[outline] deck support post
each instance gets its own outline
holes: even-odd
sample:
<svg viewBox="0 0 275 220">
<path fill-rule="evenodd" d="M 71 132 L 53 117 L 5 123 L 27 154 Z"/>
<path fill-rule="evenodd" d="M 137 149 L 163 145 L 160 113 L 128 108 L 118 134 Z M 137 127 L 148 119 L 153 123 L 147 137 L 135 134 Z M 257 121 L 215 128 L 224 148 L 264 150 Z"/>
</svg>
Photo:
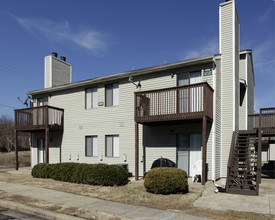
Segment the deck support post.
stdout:
<svg viewBox="0 0 275 220">
<path fill-rule="evenodd" d="M 49 163 L 49 128 L 46 128 L 45 131 L 45 144 L 46 158 L 46 163 Z"/>
<path fill-rule="evenodd" d="M 206 116 L 204 116 L 202 122 L 202 177 L 201 181 L 202 185 L 205 185 L 206 179 L 206 171 L 207 173 L 206 166 L 206 144 L 207 140 L 206 142 L 207 136 L 206 138 L 207 134 L 207 120 Z"/>
<path fill-rule="evenodd" d="M 139 174 L 139 125 L 136 121 L 135 123 L 135 180 L 138 180 Z"/>
<path fill-rule="evenodd" d="M 261 160 L 262 152 L 262 109 L 260 109 L 259 120 L 258 137 L 258 143 L 257 160 L 257 175 L 256 175 L 257 193 L 258 195 L 259 185 L 261 182 L 261 168 L 262 164 Z"/>
<path fill-rule="evenodd" d="M 15 151 L 15 170 L 18 170 L 19 166 L 18 159 L 18 132 L 19 131 L 15 130 L 15 145 L 14 143 Z"/>
</svg>

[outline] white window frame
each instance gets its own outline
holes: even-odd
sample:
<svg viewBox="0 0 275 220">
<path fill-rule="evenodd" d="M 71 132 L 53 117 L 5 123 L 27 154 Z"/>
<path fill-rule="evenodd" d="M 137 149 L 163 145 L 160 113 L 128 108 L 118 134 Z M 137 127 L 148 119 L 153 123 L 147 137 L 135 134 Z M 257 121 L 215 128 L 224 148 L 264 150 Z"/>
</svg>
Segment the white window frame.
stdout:
<svg viewBox="0 0 275 220">
<path fill-rule="evenodd" d="M 85 89 L 85 108 L 88 109 L 94 108 L 98 107 L 98 96 L 97 87 L 93 87 Z"/>
<path fill-rule="evenodd" d="M 106 135 L 105 138 L 105 156 L 108 157 L 119 157 L 119 135 Z M 108 151 L 108 143 L 112 144 L 111 145 L 110 148 L 111 146 L 111 155 Z M 109 138 L 109 142 L 108 140 Z"/>
<path fill-rule="evenodd" d="M 115 83 L 111 84 L 106 84 L 105 87 L 105 107 L 116 106 L 120 105 L 119 104 L 119 83 Z M 107 93 L 108 92 L 112 93 L 111 94 L 110 101 L 109 99 Z"/>
<path fill-rule="evenodd" d="M 97 157 L 98 155 L 98 136 L 96 135 L 87 135 L 89 136 L 85 136 L 85 156 L 88 157 Z M 90 142 L 91 146 L 88 146 L 88 141 L 89 137 L 91 140 Z M 88 147 L 90 147 L 90 152 L 92 153 L 88 154 Z"/>
</svg>

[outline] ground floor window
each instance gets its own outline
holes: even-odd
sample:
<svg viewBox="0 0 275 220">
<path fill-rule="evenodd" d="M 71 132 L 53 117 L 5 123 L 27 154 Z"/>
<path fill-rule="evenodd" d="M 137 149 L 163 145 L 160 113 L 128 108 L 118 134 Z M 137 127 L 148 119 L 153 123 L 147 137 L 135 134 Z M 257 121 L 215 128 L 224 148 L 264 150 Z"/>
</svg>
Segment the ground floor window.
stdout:
<svg viewBox="0 0 275 220">
<path fill-rule="evenodd" d="M 98 137 L 96 136 L 86 136 L 85 139 L 85 156 L 90 157 L 94 156 L 98 156 Z"/>
<path fill-rule="evenodd" d="M 108 157 L 119 157 L 119 135 L 106 135 L 106 141 L 105 156 Z"/>
</svg>

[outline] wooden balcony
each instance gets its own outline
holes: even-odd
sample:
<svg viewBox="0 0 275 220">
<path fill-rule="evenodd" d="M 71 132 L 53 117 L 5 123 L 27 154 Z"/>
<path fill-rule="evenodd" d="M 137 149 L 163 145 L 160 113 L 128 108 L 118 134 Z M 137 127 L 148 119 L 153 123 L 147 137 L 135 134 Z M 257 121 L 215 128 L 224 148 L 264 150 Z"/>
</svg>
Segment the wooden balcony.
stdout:
<svg viewBox="0 0 275 220">
<path fill-rule="evenodd" d="M 48 128 L 51 130 L 63 130 L 64 124 L 64 110 L 62 109 L 45 105 L 47 106 L 44 106 L 29 108 L 15 110 L 15 129 L 18 131 L 28 131 L 43 130 Z"/>
<path fill-rule="evenodd" d="M 205 116 L 212 121 L 213 117 L 213 90 L 207 82 L 203 82 L 205 83 L 201 83 L 184 86 L 155 90 L 140 92 L 135 92 L 135 121 L 139 123 L 165 122 L 170 121 L 193 119 L 200 119 Z"/>
<path fill-rule="evenodd" d="M 275 135 L 275 107 L 272 108 L 264 108 L 260 109 L 260 113 L 258 114 L 249 115 L 248 118 L 248 129 L 251 130 L 258 130 L 260 127 L 264 135 Z M 261 123 L 259 127 L 259 122 Z"/>
</svg>

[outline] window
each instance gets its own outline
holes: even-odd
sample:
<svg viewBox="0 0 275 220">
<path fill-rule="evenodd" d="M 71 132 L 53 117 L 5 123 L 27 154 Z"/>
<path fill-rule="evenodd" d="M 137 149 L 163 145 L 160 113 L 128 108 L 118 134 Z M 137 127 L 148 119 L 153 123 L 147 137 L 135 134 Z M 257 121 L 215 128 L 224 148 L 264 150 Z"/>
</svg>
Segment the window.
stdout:
<svg viewBox="0 0 275 220">
<path fill-rule="evenodd" d="M 41 106 L 48 105 L 48 98 L 47 97 L 45 98 L 38 98 L 37 101 L 37 106 Z"/>
<path fill-rule="evenodd" d="M 119 135 L 107 135 L 106 138 L 106 143 L 105 156 L 108 157 L 119 157 Z"/>
<path fill-rule="evenodd" d="M 96 136 L 86 136 L 85 139 L 85 156 L 90 157 L 94 156 L 98 156 L 98 137 Z"/>
<path fill-rule="evenodd" d="M 97 88 L 95 87 L 93 88 L 89 88 L 85 90 L 86 96 L 86 109 L 94 108 L 98 106 Z"/>
<path fill-rule="evenodd" d="M 195 71 L 193 72 L 189 72 L 178 74 L 178 86 L 182 86 L 198 83 L 202 82 L 201 71 Z"/>
<path fill-rule="evenodd" d="M 119 84 L 117 83 L 113 84 L 109 84 L 105 85 L 105 105 L 106 107 L 111 106 L 115 106 L 119 105 Z"/>
<path fill-rule="evenodd" d="M 203 102 L 202 95 L 202 87 L 196 87 L 194 88 L 184 88 L 179 90 L 178 93 L 178 113 L 195 112 L 202 111 Z M 195 71 L 191 72 L 187 72 L 179 74 L 178 75 L 178 86 L 185 86 L 202 82 L 201 71 Z"/>
</svg>

